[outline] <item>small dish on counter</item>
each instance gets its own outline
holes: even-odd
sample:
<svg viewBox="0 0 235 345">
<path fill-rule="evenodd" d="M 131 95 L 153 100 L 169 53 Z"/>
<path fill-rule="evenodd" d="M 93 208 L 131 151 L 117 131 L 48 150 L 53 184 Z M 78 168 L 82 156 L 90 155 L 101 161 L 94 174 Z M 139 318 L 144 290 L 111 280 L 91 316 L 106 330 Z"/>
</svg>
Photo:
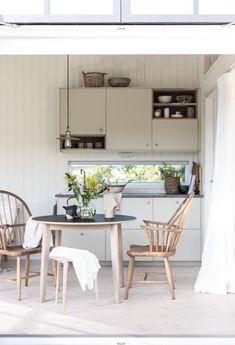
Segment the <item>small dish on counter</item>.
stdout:
<svg viewBox="0 0 235 345">
<path fill-rule="evenodd" d="M 183 114 L 171 114 L 170 117 L 173 118 L 177 118 L 175 119 L 179 118 L 183 118 Z"/>
</svg>

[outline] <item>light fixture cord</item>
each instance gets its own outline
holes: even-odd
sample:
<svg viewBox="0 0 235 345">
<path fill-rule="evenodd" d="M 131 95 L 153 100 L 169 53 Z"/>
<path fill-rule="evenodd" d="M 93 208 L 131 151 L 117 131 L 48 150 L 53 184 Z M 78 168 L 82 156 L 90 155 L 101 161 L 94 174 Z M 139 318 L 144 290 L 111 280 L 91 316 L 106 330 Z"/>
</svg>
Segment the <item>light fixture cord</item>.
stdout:
<svg viewBox="0 0 235 345">
<path fill-rule="evenodd" d="M 70 102 L 69 95 L 70 97 L 69 90 L 70 85 L 69 72 L 69 55 L 67 55 L 67 129 L 69 129 L 69 116 L 70 111 L 69 100 Z"/>
</svg>

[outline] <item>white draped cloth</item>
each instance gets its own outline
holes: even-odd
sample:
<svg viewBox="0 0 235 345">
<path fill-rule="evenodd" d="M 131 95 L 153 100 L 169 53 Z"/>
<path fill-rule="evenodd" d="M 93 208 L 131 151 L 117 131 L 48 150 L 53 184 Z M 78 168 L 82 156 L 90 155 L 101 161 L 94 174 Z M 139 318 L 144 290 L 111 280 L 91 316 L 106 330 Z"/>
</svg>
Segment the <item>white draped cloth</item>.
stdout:
<svg viewBox="0 0 235 345">
<path fill-rule="evenodd" d="M 24 236 L 23 248 L 28 249 L 35 248 L 39 246 L 42 238 L 43 232 L 43 231 L 47 225 L 42 223 L 38 223 L 37 221 L 32 220 L 32 217 L 31 217 L 27 220 L 26 224 Z M 53 241 L 51 236 L 51 243 L 49 244 L 53 245 Z"/>
<path fill-rule="evenodd" d="M 214 178 L 211 202 L 208 223 L 206 231 L 206 238 L 202 258 L 202 265 L 195 284 L 195 291 L 204 293 L 219 294 L 235 293 L 235 71 L 223 74 L 218 81 L 218 106 L 217 129 L 215 149 L 215 157 Z"/>
<path fill-rule="evenodd" d="M 101 268 L 98 260 L 96 256 L 90 252 L 86 250 L 58 246 L 58 247 L 53 248 L 49 256 L 50 258 L 61 259 L 67 259 L 73 263 L 74 269 L 81 287 L 85 291 L 87 287 L 89 289 L 93 289 L 94 285 L 94 280 L 96 280 L 98 272 Z"/>
</svg>

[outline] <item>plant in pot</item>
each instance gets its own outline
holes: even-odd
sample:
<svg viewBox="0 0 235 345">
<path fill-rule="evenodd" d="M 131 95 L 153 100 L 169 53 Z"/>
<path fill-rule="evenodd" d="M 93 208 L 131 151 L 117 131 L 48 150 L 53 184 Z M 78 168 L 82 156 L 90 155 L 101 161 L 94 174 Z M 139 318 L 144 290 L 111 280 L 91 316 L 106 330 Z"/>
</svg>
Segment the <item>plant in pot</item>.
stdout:
<svg viewBox="0 0 235 345">
<path fill-rule="evenodd" d="M 179 193 L 180 179 L 182 175 L 182 168 L 180 167 L 176 167 L 169 165 L 164 165 L 163 167 L 159 167 L 159 171 L 161 175 L 161 178 L 164 179 L 164 184 L 165 190 L 167 194 L 177 194 Z"/>
</svg>

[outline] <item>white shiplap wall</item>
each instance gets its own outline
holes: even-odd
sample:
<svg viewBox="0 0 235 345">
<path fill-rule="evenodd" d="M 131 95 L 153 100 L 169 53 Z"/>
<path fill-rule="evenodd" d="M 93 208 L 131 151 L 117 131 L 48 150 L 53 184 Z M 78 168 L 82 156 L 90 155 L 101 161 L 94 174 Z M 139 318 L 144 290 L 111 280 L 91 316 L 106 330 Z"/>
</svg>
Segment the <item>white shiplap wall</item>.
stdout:
<svg viewBox="0 0 235 345">
<path fill-rule="evenodd" d="M 59 152 L 59 146 L 55 139 L 58 135 L 58 88 L 66 86 L 66 56 L 0 56 L 0 126 L 1 130 L 0 141 L 0 189 L 7 189 L 20 195 L 27 201 L 35 215 L 40 214 L 51 213 L 54 200 L 54 194 L 60 192 L 64 189 L 63 176 L 67 166 L 68 156 Z M 161 87 L 198 87 L 200 78 L 199 57 L 191 55 L 181 56 L 172 55 L 166 56 L 118 56 L 71 56 L 71 86 L 82 86 L 81 70 L 107 72 L 109 77 L 116 76 L 126 76 L 132 79 L 132 86 Z M 89 159 L 96 159 L 96 155 L 89 155 Z M 73 160 L 80 159 L 78 155 L 73 156 Z M 138 159 L 144 159 L 144 155 L 138 155 Z M 109 158 L 118 159 L 115 155 Z"/>
</svg>

